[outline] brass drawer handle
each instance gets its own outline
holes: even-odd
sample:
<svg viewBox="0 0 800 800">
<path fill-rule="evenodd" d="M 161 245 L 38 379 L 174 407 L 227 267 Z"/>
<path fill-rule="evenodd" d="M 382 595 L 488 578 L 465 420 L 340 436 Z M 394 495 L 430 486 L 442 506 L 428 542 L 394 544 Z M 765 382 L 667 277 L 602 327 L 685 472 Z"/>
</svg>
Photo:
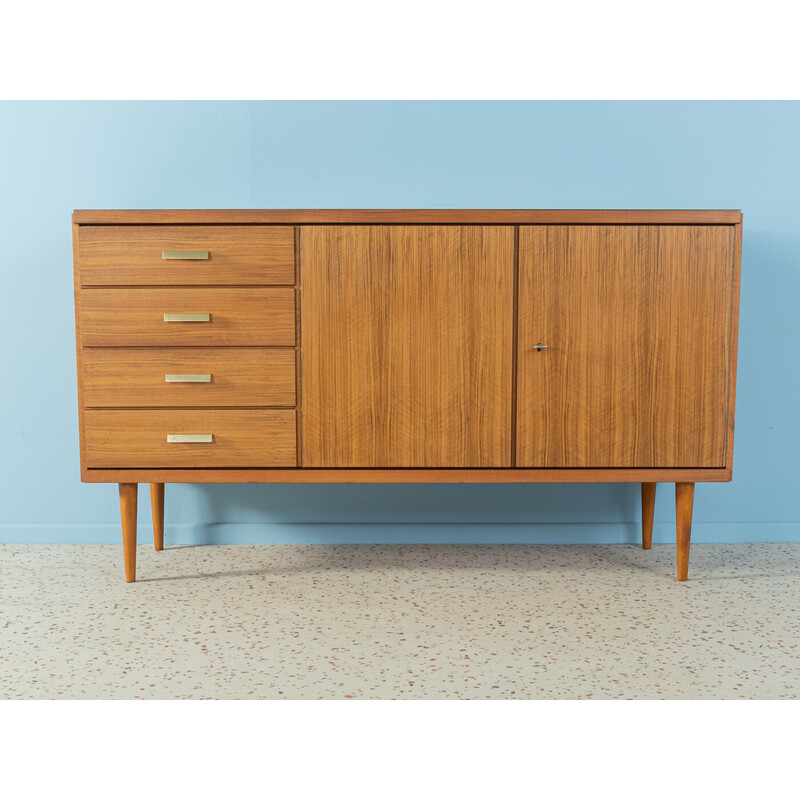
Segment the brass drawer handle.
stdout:
<svg viewBox="0 0 800 800">
<path fill-rule="evenodd" d="M 164 313 L 163 318 L 164 322 L 209 322 L 211 318 L 210 313 Z"/>
<path fill-rule="evenodd" d="M 167 434 L 167 443 L 213 443 L 213 434 Z"/>
<path fill-rule="evenodd" d="M 210 383 L 212 376 L 211 374 L 165 374 L 165 383 Z"/>
<path fill-rule="evenodd" d="M 162 260 L 205 260 L 209 259 L 209 251 L 170 251 L 164 250 L 162 253 Z"/>
</svg>

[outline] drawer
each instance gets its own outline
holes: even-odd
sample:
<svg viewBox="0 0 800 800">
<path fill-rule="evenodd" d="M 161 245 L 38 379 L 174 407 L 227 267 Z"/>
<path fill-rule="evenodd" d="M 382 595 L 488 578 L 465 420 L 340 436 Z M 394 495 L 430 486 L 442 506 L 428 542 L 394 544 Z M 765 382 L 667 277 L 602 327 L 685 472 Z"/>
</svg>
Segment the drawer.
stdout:
<svg viewBox="0 0 800 800">
<path fill-rule="evenodd" d="M 86 464 L 88 468 L 119 468 L 296 467 L 296 426 L 294 409 L 176 410 L 140 410 L 88 410 L 84 412 Z M 207 437 L 209 441 L 167 441 L 172 437 Z"/>
<path fill-rule="evenodd" d="M 295 304 L 293 288 L 238 289 L 222 288 L 202 289 L 196 288 L 98 289 L 81 289 L 80 298 L 80 319 L 82 342 L 85 347 L 104 346 L 295 346 Z M 191 314 L 202 318 L 195 321 L 165 321 L 165 315 Z"/>
<path fill-rule="evenodd" d="M 295 353 L 293 349 L 226 348 L 164 348 L 160 349 L 86 349 L 82 354 L 83 398 L 85 407 L 138 407 L 249 406 L 295 406 Z"/>
<path fill-rule="evenodd" d="M 219 226 L 80 226 L 78 233 L 78 257 L 81 286 L 114 285 L 293 285 L 295 281 L 295 235 L 293 226 L 255 226 L 241 225 Z"/>
</svg>

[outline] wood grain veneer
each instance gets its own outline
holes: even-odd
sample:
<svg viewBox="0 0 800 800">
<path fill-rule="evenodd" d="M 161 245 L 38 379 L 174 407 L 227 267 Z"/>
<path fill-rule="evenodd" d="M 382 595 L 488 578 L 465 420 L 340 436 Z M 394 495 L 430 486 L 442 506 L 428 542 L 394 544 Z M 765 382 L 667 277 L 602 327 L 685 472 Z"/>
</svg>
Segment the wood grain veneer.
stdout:
<svg viewBox="0 0 800 800">
<path fill-rule="evenodd" d="M 302 467 L 302 469 L 238 469 L 234 468 L 164 469 L 118 469 L 84 468 L 81 476 L 83 481 L 92 483 L 131 480 L 142 482 L 255 483 L 321 483 L 338 484 L 365 483 L 379 484 L 426 483 L 607 483 L 614 482 L 637 483 L 642 481 L 659 482 L 693 481 L 700 482 L 726 482 L 731 480 L 731 471 L 727 469 L 526 469 L 517 468 L 501 469 L 437 469 L 433 468 L 407 469 L 319 469 Z"/>
<path fill-rule="evenodd" d="M 72 230 L 73 264 L 73 297 L 75 313 L 75 333 L 77 377 L 77 396 L 80 462 L 82 470 L 86 463 L 83 408 L 83 381 L 81 381 L 83 348 L 81 330 L 81 313 L 78 247 L 79 226 L 73 223 Z"/>
<path fill-rule="evenodd" d="M 295 353 L 293 349 L 229 348 L 181 348 L 145 348 L 88 348 L 83 353 L 82 374 L 85 407 L 192 407 L 215 406 L 295 406 Z M 207 383 L 165 382 L 165 374 L 211 374 L 211 381 Z"/>
<path fill-rule="evenodd" d="M 125 347 L 136 346 L 278 346 L 295 347 L 295 321 L 294 290 L 290 288 L 262 288 L 258 289 L 230 288 L 186 288 L 108 289 L 90 288 L 81 290 L 82 340 L 84 347 L 109 346 Z M 164 322 L 163 313 L 211 313 L 210 322 Z"/>
<path fill-rule="evenodd" d="M 737 366 L 738 356 L 739 318 L 741 271 L 742 237 L 742 222 L 740 221 L 734 228 L 735 243 L 733 261 L 730 336 L 730 367 L 728 377 L 727 439 L 726 448 L 726 464 L 732 468 L 733 460 L 735 419 Z"/>
<path fill-rule="evenodd" d="M 476 224 L 481 225 L 552 224 L 736 224 L 743 220 L 740 210 L 584 209 L 291 209 L 198 210 L 146 209 L 142 210 L 76 210 L 73 214 L 73 222 L 80 225 L 97 224 L 320 224 Z"/>
<path fill-rule="evenodd" d="M 85 411 L 87 463 L 89 467 L 276 467 L 296 466 L 296 444 L 295 411 L 291 409 L 180 410 L 104 409 Z M 167 434 L 213 434 L 212 443 L 167 443 Z"/>
<path fill-rule="evenodd" d="M 510 227 L 473 226 L 308 226 L 302 228 L 302 305 L 303 467 L 511 467 L 511 398 L 513 315 L 514 230 Z"/>
<path fill-rule="evenodd" d="M 731 338 L 731 291 L 733 274 L 734 234 L 733 226 L 525 226 L 520 229 L 520 272 L 517 425 L 517 465 L 525 467 L 723 467 L 726 463 L 726 435 Z M 550 347 L 539 352 L 532 349 L 538 341 Z"/>
<path fill-rule="evenodd" d="M 293 285 L 295 277 L 294 232 L 291 227 L 238 225 L 228 226 L 145 226 L 81 226 L 79 238 L 80 279 L 82 286 L 125 285 Z M 207 260 L 163 260 L 162 251 L 209 251 Z"/>
</svg>

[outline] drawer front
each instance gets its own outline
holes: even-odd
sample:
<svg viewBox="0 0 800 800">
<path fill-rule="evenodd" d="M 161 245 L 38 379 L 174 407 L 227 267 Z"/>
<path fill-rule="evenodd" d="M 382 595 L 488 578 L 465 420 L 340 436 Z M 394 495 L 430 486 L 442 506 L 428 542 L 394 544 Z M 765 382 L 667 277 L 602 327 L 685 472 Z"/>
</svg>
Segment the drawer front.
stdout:
<svg viewBox="0 0 800 800">
<path fill-rule="evenodd" d="M 80 305 L 82 342 L 85 347 L 108 346 L 277 346 L 295 347 L 295 311 L 294 288 L 238 289 L 221 288 L 205 289 L 184 288 L 178 289 L 90 289 L 80 291 Z M 187 315 L 202 318 L 194 321 L 165 321 L 165 315 Z"/>
<path fill-rule="evenodd" d="M 85 410 L 86 464 L 88 468 L 296 467 L 296 425 L 294 409 L 230 410 L 201 410 Z M 209 441 L 180 441 L 185 438 L 204 439 Z M 168 441 L 168 437 L 178 437 L 178 441 Z"/>
<path fill-rule="evenodd" d="M 125 285 L 293 285 L 295 281 L 295 235 L 293 226 L 80 226 L 78 238 L 78 249 L 81 286 Z"/>
<path fill-rule="evenodd" d="M 165 348 L 156 350 L 146 349 L 87 349 L 82 353 L 83 400 L 86 407 L 173 407 L 219 406 L 295 406 L 295 350 L 248 348 L 235 349 L 213 348 Z"/>
</svg>

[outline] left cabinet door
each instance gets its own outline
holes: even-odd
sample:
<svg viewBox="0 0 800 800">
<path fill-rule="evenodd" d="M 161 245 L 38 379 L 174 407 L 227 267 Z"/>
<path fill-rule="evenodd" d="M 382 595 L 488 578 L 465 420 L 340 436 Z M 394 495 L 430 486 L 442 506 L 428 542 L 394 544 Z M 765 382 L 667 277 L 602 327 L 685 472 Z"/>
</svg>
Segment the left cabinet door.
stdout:
<svg viewBox="0 0 800 800">
<path fill-rule="evenodd" d="M 511 467 L 512 352 L 514 277 L 514 229 L 510 226 L 347 225 L 302 227 L 300 236 L 301 324 L 301 434 L 303 467 L 346 468 L 418 468 Z"/>
</svg>

